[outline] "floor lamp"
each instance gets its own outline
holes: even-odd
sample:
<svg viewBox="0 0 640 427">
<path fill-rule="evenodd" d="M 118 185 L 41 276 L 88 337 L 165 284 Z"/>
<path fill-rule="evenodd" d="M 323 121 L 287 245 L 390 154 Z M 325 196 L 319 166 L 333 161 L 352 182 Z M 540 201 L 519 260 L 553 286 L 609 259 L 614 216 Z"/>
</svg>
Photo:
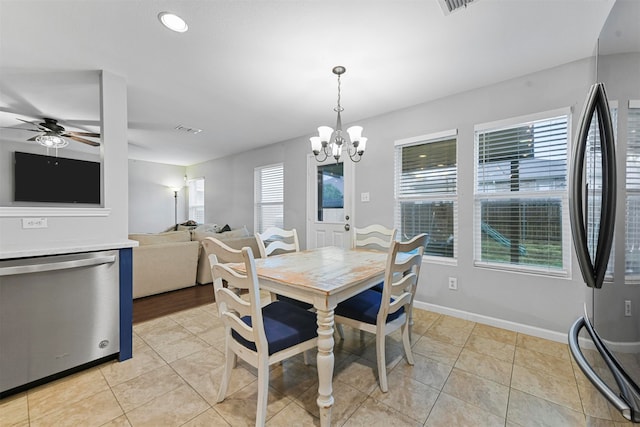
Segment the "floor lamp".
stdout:
<svg viewBox="0 0 640 427">
<path fill-rule="evenodd" d="M 175 226 L 174 231 L 177 231 L 178 229 L 177 215 L 178 209 L 178 189 L 172 188 L 172 190 L 174 193 L 174 222 Z"/>
</svg>

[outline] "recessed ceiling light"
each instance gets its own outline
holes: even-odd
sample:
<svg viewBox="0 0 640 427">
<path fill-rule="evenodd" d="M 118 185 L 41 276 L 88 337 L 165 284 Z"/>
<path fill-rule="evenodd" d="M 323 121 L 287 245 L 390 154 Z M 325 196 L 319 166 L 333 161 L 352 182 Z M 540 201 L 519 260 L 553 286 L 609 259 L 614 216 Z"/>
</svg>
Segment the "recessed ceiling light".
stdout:
<svg viewBox="0 0 640 427">
<path fill-rule="evenodd" d="M 163 25 L 169 29 L 176 32 L 185 32 L 188 30 L 188 26 L 184 20 L 178 16 L 172 13 L 168 12 L 162 12 L 158 14 L 158 18 Z"/>
</svg>

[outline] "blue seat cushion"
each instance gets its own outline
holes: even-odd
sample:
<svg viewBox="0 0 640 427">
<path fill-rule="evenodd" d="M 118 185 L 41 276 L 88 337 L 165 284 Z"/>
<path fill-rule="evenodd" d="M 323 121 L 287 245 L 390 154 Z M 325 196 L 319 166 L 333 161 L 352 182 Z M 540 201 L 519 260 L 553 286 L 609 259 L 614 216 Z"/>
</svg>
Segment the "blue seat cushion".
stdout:
<svg viewBox="0 0 640 427">
<path fill-rule="evenodd" d="M 290 304 L 295 305 L 306 310 L 313 308 L 312 304 L 301 301 L 288 297 L 281 295 L 277 295 L 277 300 L 286 302 Z"/>
<path fill-rule="evenodd" d="M 382 293 L 369 289 L 352 297 L 337 305 L 335 312 L 336 315 L 349 318 L 370 324 L 376 324 L 377 316 L 380 308 Z M 398 318 L 405 311 L 403 306 L 397 311 L 389 315 L 386 321 L 389 322 Z"/>
<path fill-rule="evenodd" d="M 263 322 L 270 355 L 311 339 L 317 336 L 317 329 L 316 314 L 296 306 L 283 301 L 275 301 L 262 308 Z M 236 332 L 232 330 L 232 337 L 238 342 L 244 346 L 254 351 L 257 351 L 255 343 L 245 339 Z M 251 316 L 245 316 L 241 318 L 248 326 L 252 326 L 252 321 Z"/>
</svg>

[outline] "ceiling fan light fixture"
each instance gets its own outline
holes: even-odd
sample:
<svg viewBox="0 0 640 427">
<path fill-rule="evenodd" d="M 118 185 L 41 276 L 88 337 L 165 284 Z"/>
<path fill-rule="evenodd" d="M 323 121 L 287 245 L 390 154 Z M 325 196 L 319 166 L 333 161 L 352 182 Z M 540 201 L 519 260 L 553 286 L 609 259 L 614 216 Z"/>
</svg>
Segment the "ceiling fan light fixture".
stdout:
<svg viewBox="0 0 640 427">
<path fill-rule="evenodd" d="M 158 18 L 163 25 L 167 28 L 173 31 L 182 33 L 188 31 L 188 26 L 186 22 L 180 17 L 170 12 L 162 12 L 158 14 Z"/>
<path fill-rule="evenodd" d="M 43 134 L 45 135 L 40 135 L 36 138 L 36 142 L 43 146 L 47 148 L 53 148 L 57 149 L 66 147 L 69 143 L 65 139 L 57 135 L 53 134 Z"/>
</svg>

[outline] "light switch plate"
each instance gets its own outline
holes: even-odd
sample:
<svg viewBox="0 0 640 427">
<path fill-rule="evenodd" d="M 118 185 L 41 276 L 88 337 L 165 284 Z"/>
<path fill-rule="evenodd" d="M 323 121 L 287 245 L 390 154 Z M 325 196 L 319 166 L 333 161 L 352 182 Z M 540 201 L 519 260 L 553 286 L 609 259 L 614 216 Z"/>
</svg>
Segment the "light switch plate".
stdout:
<svg viewBox="0 0 640 427">
<path fill-rule="evenodd" d="M 361 195 L 361 202 L 369 202 L 370 200 L 370 193 L 368 192 L 362 192 Z"/>
</svg>

